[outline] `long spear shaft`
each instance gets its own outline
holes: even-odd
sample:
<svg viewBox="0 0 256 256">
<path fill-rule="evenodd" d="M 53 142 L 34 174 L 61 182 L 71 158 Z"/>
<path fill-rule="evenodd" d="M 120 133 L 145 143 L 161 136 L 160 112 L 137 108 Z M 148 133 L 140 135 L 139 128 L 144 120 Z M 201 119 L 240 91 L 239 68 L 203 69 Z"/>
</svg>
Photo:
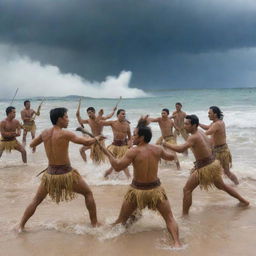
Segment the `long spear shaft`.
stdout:
<svg viewBox="0 0 256 256">
<path fill-rule="evenodd" d="M 10 103 L 11 106 L 16 96 L 19 89 L 20 88 L 17 88 L 11 102 Z"/>
</svg>

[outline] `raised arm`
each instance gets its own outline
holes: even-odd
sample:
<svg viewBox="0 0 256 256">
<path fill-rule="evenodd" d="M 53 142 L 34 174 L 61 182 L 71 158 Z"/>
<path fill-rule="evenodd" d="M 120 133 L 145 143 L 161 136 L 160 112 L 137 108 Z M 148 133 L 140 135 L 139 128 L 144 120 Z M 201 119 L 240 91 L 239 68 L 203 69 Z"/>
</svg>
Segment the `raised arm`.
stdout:
<svg viewBox="0 0 256 256">
<path fill-rule="evenodd" d="M 117 108 L 115 107 L 114 107 L 112 112 L 109 114 L 105 116 L 102 116 L 102 120 L 106 120 L 111 118 L 114 114 Z"/>
<path fill-rule="evenodd" d="M 106 155 L 108 157 L 112 167 L 116 170 L 114 171 L 120 171 L 124 169 L 130 165 L 133 161 L 136 155 L 134 149 L 129 149 L 123 157 L 124 158 L 119 159 L 115 159 L 112 155 L 105 147 L 106 146 L 102 146 L 101 148 L 102 150 Z"/>
<path fill-rule="evenodd" d="M 80 115 L 80 111 L 78 110 L 77 109 L 76 116 L 78 121 L 80 125 L 84 124 L 88 124 L 88 120 L 82 119 Z"/>
</svg>

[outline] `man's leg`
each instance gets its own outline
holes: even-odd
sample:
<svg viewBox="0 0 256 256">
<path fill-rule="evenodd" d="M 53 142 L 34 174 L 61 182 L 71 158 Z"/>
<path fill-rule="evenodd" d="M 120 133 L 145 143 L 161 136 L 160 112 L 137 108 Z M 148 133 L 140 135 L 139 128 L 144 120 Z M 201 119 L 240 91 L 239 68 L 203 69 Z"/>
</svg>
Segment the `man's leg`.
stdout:
<svg viewBox="0 0 256 256">
<path fill-rule="evenodd" d="M 20 144 L 18 145 L 14 148 L 22 154 L 22 159 L 24 163 L 27 163 L 27 154 L 25 148 L 21 145 Z"/>
<path fill-rule="evenodd" d="M 89 213 L 91 224 L 94 227 L 98 225 L 99 225 L 97 218 L 96 206 L 92 192 L 87 184 L 80 175 L 78 182 L 79 183 L 74 183 L 73 188 L 74 192 L 78 193 L 84 196 L 85 198 L 85 203 Z"/>
<path fill-rule="evenodd" d="M 219 180 L 214 182 L 214 185 L 219 189 L 224 191 L 233 197 L 237 199 L 243 204 L 247 206 L 248 204 L 249 206 L 249 201 L 246 200 L 237 192 L 230 186 L 224 183 L 224 182 L 221 177 L 221 179 Z"/>
<path fill-rule="evenodd" d="M 80 151 L 80 154 L 82 158 L 86 163 L 87 161 L 87 159 L 85 151 L 89 149 L 91 147 L 82 146 L 84 147 L 81 147 L 79 151 Z"/>
<path fill-rule="evenodd" d="M 108 176 L 112 173 L 114 169 L 111 167 L 105 171 L 104 177 L 107 178 L 108 178 Z"/>
<path fill-rule="evenodd" d="M 24 128 L 23 130 L 23 133 L 22 144 L 25 148 L 26 145 L 26 140 L 27 132 Z"/>
<path fill-rule="evenodd" d="M 38 205 L 44 200 L 48 193 L 45 188 L 43 184 L 41 183 L 35 196 L 31 203 L 28 205 L 26 209 L 20 222 L 19 227 L 20 231 L 23 231 L 25 225 L 28 220 L 34 213 Z"/>
<path fill-rule="evenodd" d="M 168 200 L 165 200 L 161 202 L 158 202 L 157 207 L 158 210 L 164 219 L 166 223 L 167 228 L 172 237 L 174 241 L 174 247 L 181 247 L 181 244 L 179 238 L 179 233 L 178 226 L 176 222 L 172 213 L 170 205 Z"/>
<path fill-rule="evenodd" d="M 120 211 L 118 219 L 113 223 L 113 225 L 120 224 L 120 223 L 124 225 L 125 225 L 128 219 L 134 212 L 137 208 L 137 207 L 136 203 L 133 203 L 126 200 L 124 200 Z"/>
<path fill-rule="evenodd" d="M 192 193 L 195 188 L 199 185 L 199 182 L 196 171 L 192 173 L 187 181 L 187 182 L 183 189 L 184 196 L 183 199 L 183 215 L 188 215 L 190 206 L 192 205 Z"/>
<path fill-rule="evenodd" d="M 239 182 L 235 174 L 231 172 L 229 166 L 225 166 L 225 168 L 223 167 L 225 175 L 227 175 L 228 178 L 232 181 L 233 181 L 234 184 L 237 185 L 239 184 Z"/>
<path fill-rule="evenodd" d="M 1 158 L 4 150 L 0 150 L 0 158 Z"/>
<path fill-rule="evenodd" d="M 35 130 L 32 130 L 31 133 L 32 141 L 35 137 Z M 32 152 L 33 153 L 37 152 L 36 151 L 36 147 L 33 147 Z"/>
</svg>

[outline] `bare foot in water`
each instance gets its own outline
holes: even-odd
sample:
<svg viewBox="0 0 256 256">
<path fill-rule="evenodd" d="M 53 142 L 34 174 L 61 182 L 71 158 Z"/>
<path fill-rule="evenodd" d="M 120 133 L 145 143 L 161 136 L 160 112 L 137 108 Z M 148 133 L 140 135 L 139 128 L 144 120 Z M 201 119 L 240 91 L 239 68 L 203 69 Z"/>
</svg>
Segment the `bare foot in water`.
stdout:
<svg viewBox="0 0 256 256">
<path fill-rule="evenodd" d="M 98 222 L 90 224 L 92 225 L 92 227 L 96 228 L 94 227 L 98 227 L 102 226 L 102 223 Z"/>
<path fill-rule="evenodd" d="M 238 204 L 239 207 L 248 207 L 250 204 L 250 202 L 246 200 L 242 201 L 241 200 Z"/>
<path fill-rule="evenodd" d="M 25 228 L 20 226 L 20 224 L 16 225 L 13 229 L 16 233 L 23 233 L 25 230 Z"/>
<path fill-rule="evenodd" d="M 180 242 L 174 242 L 174 244 L 173 248 L 182 248 L 182 246 Z"/>
</svg>

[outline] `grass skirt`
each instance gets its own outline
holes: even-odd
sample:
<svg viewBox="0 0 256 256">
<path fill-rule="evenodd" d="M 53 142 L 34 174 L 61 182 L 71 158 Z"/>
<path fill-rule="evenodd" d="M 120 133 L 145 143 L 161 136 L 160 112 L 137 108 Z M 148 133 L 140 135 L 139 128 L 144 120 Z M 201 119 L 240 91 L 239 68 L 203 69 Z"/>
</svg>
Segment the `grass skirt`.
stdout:
<svg viewBox="0 0 256 256">
<path fill-rule="evenodd" d="M 133 188 L 131 187 L 127 192 L 125 196 L 125 200 L 129 201 L 127 202 L 135 203 L 140 210 L 145 209 L 143 208 L 147 207 L 152 210 L 156 210 L 157 208 L 157 204 L 160 200 L 161 203 L 163 200 L 167 200 L 167 196 L 165 190 L 160 186 L 157 187 L 149 190 L 144 190 Z"/>
<path fill-rule="evenodd" d="M 126 145 L 120 146 L 112 145 L 112 144 L 108 146 L 107 149 L 112 153 L 115 158 L 122 158 L 124 156 L 128 149 L 128 146 Z"/>
<path fill-rule="evenodd" d="M 218 160 L 214 160 L 213 162 L 201 168 L 195 170 L 197 174 L 199 181 L 199 185 L 201 189 L 209 190 L 207 189 L 213 187 L 214 187 L 214 181 L 216 181 L 221 180 L 222 168 L 219 161 Z"/>
<path fill-rule="evenodd" d="M 98 144 L 96 143 L 92 145 L 91 148 L 90 158 L 92 159 L 93 163 L 99 165 L 97 164 L 103 163 L 107 160 L 106 159 L 105 155 Z M 100 141 L 100 143 L 102 146 L 105 145 L 104 141 Z"/>
<path fill-rule="evenodd" d="M 52 200 L 58 203 L 61 201 L 68 201 L 74 199 L 76 194 L 73 190 L 73 184 L 78 182 L 80 174 L 75 170 L 74 169 L 68 173 L 55 175 L 50 174 L 46 171 L 42 177 L 42 182 Z"/>
<path fill-rule="evenodd" d="M 217 159 L 219 160 L 221 165 L 224 169 L 228 169 L 232 167 L 232 157 L 229 149 L 227 145 L 225 143 L 225 145 L 213 149 L 213 152 L 216 158 Z"/>
<path fill-rule="evenodd" d="M 28 132 L 35 132 L 36 131 L 36 127 L 35 122 L 30 122 L 32 123 L 23 124 L 23 129 Z"/>
<path fill-rule="evenodd" d="M 13 150 L 18 146 L 20 146 L 20 144 L 15 138 L 14 140 L 8 141 L 2 141 L 1 139 L 0 144 L 0 151 L 4 151 L 4 150 L 8 152 L 9 153 Z"/>
</svg>

